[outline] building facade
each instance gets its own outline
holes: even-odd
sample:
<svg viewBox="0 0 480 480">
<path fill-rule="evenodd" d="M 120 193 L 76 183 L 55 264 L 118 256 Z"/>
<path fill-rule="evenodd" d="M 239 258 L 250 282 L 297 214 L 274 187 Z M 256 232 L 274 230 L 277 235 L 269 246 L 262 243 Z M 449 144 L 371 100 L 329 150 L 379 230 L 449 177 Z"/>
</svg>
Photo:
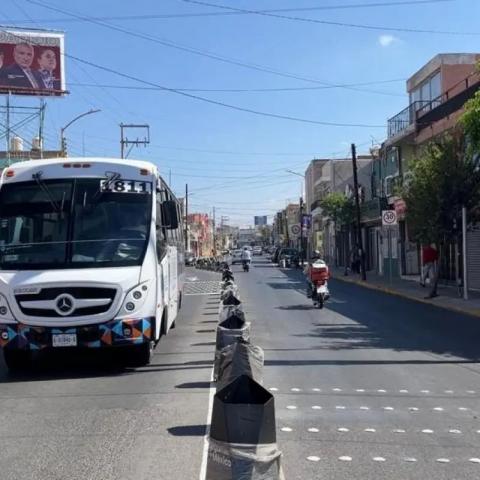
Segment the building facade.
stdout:
<svg viewBox="0 0 480 480">
<path fill-rule="evenodd" d="M 421 153 L 426 144 L 435 138 L 455 128 L 466 101 L 471 98 L 480 87 L 480 78 L 476 66 L 480 58 L 480 54 L 438 54 L 408 79 L 406 85 L 410 104 L 404 109 L 388 120 L 388 138 L 383 144 L 378 158 L 375 162 L 372 180 L 373 190 L 376 197 L 387 203 L 387 208 L 396 210 L 399 219 L 398 226 L 392 230 L 392 246 L 389 253 L 385 247 L 386 232 L 381 228 L 380 218 L 377 218 L 375 224 L 383 246 L 380 250 L 379 273 L 386 273 L 394 275 L 418 275 L 420 271 L 420 246 L 412 240 L 405 217 L 405 213 L 408 206 L 398 195 L 397 187 L 407 179 L 409 174 L 409 162 Z M 470 287 L 480 289 L 480 229 L 472 227 L 468 233 L 467 262 L 469 266 Z M 459 245 L 452 245 L 446 253 L 444 264 L 440 267 L 443 280 L 455 281 L 459 274 Z"/>
</svg>

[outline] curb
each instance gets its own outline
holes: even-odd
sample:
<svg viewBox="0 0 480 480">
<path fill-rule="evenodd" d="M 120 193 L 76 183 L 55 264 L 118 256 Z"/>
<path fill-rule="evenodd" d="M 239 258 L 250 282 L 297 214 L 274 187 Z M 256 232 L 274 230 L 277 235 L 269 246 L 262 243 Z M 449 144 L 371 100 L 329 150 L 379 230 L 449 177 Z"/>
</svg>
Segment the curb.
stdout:
<svg viewBox="0 0 480 480">
<path fill-rule="evenodd" d="M 361 287 L 383 292 L 384 293 L 413 301 L 445 310 L 451 311 L 457 313 L 459 313 L 477 318 L 480 318 L 480 309 L 468 310 L 458 307 L 433 303 L 433 302 L 426 299 L 419 298 L 399 291 L 377 285 L 366 283 L 360 280 L 352 279 L 348 279 L 344 277 L 332 276 L 333 280 L 338 280 L 347 283 L 355 284 Z"/>
</svg>

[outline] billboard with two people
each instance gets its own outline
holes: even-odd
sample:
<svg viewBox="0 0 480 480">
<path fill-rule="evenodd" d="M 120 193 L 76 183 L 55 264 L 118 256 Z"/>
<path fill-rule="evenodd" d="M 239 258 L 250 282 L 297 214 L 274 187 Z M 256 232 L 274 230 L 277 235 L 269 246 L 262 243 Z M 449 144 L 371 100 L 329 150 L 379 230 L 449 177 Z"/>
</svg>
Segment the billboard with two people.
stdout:
<svg viewBox="0 0 480 480">
<path fill-rule="evenodd" d="M 60 96 L 65 94 L 64 59 L 64 33 L 44 31 L 2 30 L 0 34 L 0 94 L 12 94 L 42 96 Z"/>
</svg>

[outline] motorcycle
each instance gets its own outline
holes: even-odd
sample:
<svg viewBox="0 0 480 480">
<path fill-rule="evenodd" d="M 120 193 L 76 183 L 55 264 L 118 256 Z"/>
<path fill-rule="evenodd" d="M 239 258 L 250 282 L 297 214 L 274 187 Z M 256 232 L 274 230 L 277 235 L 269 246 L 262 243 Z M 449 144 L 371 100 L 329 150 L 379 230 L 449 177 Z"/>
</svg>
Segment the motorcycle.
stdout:
<svg viewBox="0 0 480 480">
<path fill-rule="evenodd" d="M 243 271 L 245 272 L 249 272 L 249 268 L 251 267 L 249 267 L 250 261 L 248 260 L 243 260 L 242 263 Z"/>
<path fill-rule="evenodd" d="M 325 301 L 329 299 L 330 295 L 329 288 L 328 290 L 329 269 L 325 262 L 321 260 L 315 260 L 309 268 L 309 292 L 308 296 L 311 296 L 314 306 L 320 309 L 324 307 Z"/>
<path fill-rule="evenodd" d="M 330 293 L 328 287 L 327 281 L 317 281 L 313 286 L 312 300 L 315 307 L 322 309 L 325 303 L 325 301 L 329 299 Z"/>
</svg>

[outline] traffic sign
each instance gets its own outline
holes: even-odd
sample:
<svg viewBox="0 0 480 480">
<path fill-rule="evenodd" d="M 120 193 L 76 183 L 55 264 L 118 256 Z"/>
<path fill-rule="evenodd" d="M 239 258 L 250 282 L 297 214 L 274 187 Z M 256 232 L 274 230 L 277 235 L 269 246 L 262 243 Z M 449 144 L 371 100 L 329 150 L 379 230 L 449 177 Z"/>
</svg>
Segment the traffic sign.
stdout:
<svg viewBox="0 0 480 480">
<path fill-rule="evenodd" d="M 397 214 L 395 210 L 382 210 L 382 226 L 393 226 L 397 225 Z"/>
<path fill-rule="evenodd" d="M 292 236 L 296 236 L 300 235 L 301 231 L 301 227 L 300 224 L 294 224 L 290 226 L 290 231 Z"/>
</svg>

